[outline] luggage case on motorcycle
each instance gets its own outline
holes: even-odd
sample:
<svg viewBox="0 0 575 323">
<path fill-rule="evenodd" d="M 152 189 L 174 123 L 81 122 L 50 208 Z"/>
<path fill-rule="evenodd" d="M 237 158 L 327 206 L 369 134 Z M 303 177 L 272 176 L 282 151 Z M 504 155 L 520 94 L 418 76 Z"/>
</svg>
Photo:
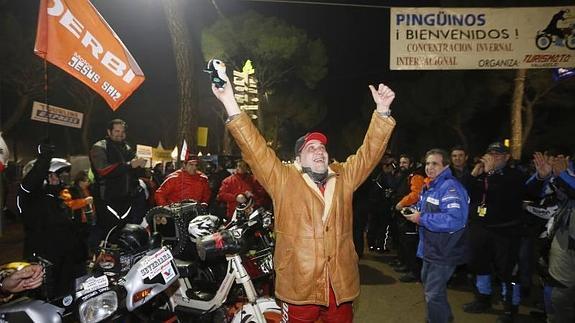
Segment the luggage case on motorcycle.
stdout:
<svg viewBox="0 0 575 323">
<path fill-rule="evenodd" d="M 146 220 L 150 226 L 151 232 L 156 232 L 160 233 L 162 240 L 162 245 L 170 247 L 173 256 L 180 259 L 193 259 L 195 254 L 195 249 L 189 236 L 188 229 L 189 222 L 198 215 L 198 203 L 194 202 L 183 202 L 181 203 L 176 203 L 165 206 L 160 206 L 152 208 L 146 215 Z"/>
</svg>

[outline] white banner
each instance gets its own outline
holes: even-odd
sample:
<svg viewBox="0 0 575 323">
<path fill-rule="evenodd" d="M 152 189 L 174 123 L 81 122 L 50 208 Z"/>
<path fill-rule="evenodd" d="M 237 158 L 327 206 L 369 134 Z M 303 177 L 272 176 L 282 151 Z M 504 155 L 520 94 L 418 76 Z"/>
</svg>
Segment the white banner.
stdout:
<svg viewBox="0 0 575 323">
<path fill-rule="evenodd" d="M 144 145 L 137 144 L 136 147 L 136 156 L 140 158 L 147 158 L 151 159 L 153 155 L 153 147 Z"/>
<path fill-rule="evenodd" d="M 390 16 L 390 70 L 438 70 L 461 69 L 505 69 L 575 67 L 575 7 L 499 8 L 392 8 Z"/>
<path fill-rule="evenodd" d="M 136 156 L 139 158 L 147 159 L 145 167 L 151 167 L 152 160 L 153 156 L 153 147 L 144 145 L 137 144 L 136 147 Z"/>
<path fill-rule="evenodd" d="M 46 108 L 46 104 L 40 102 L 34 101 L 33 103 L 31 119 L 37 121 L 60 125 L 69 127 L 80 128 L 82 127 L 83 117 L 83 113 L 51 105 L 49 105 L 49 118 L 48 115 L 48 111 Z"/>
</svg>

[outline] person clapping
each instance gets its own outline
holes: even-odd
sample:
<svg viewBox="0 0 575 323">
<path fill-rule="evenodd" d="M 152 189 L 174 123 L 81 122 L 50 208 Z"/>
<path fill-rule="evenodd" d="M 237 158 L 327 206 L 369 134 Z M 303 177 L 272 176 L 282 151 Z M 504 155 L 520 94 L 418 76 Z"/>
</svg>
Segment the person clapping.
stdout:
<svg viewBox="0 0 575 323">
<path fill-rule="evenodd" d="M 36 264 L 32 264 L 15 271 L 6 272 L 5 276 L 0 273 L 0 301 L 8 301 L 12 296 L 14 294 L 29 290 L 35 289 L 42 285 L 44 273 L 43 266 Z"/>
</svg>

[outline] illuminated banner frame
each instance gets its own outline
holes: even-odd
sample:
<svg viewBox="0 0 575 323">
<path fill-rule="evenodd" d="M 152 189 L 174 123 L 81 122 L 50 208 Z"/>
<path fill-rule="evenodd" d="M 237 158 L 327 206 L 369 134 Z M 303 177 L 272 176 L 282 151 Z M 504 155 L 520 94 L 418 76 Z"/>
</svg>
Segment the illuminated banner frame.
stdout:
<svg viewBox="0 0 575 323">
<path fill-rule="evenodd" d="M 559 7 L 497 8 L 392 8 L 390 12 L 390 70 L 440 70 L 475 69 L 564 68 L 575 67 L 575 6 Z M 555 33 L 566 35 L 562 38 L 557 37 Z"/>
<path fill-rule="evenodd" d="M 31 119 L 37 121 L 60 125 L 69 127 L 78 128 L 82 128 L 83 120 L 83 113 L 59 107 L 53 105 L 49 105 L 49 109 L 46 108 L 46 104 L 40 102 L 34 101 L 32 107 Z"/>
</svg>

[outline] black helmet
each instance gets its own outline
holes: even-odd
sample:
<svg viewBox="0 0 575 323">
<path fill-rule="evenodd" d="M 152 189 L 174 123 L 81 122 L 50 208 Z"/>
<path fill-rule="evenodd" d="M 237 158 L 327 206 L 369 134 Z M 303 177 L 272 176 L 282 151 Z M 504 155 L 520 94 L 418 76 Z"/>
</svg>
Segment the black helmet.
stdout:
<svg viewBox="0 0 575 323">
<path fill-rule="evenodd" d="M 148 232 L 141 226 L 134 224 L 126 224 L 120 231 L 113 235 L 110 242 L 117 245 L 122 251 L 127 252 L 137 251 L 148 247 L 150 238 Z"/>
<path fill-rule="evenodd" d="M 49 170 L 47 171 L 55 173 L 60 174 L 63 172 L 70 172 L 71 168 L 71 164 L 65 159 L 59 158 L 52 158 L 50 162 Z M 23 176 L 26 176 L 30 170 L 31 170 L 34 165 L 36 161 L 36 159 L 29 161 L 24 167 L 23 170 Z"/>
</svg>

